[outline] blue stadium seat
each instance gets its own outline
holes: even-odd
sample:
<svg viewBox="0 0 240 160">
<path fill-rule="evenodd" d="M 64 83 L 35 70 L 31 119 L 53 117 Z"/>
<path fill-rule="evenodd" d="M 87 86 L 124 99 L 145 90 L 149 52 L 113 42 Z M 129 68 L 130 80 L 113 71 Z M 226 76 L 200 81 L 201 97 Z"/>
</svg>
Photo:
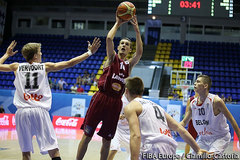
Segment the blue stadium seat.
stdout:
<svg viewBox="0 0 240 160">
<path fill-rule="evenodd" d="M 237 94 L 232 94 L 232 97 L 233 101 L 237 101 L 238 98 Z"/>
<path fill-rule="evenodd" d="M 231 93 L 231 89 L 230 88 L 226 88 L 226 92 L 225 90 L 226 93 Z"/>
<path fill-rule="evenodd" d="M 89 91 L 91 86 L 90 85 L 86 85 L 84 89 L 85 91 Z"/>
</svg>

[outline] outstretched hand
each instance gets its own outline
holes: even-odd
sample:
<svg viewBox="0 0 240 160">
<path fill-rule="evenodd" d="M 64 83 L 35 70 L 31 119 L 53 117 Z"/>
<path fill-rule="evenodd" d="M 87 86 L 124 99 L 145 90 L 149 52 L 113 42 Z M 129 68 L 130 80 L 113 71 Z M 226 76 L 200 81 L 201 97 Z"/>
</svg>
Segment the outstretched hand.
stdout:
<svg viewBox="0 0 240 160">
<path fill-rule="evenodd" d="M 88 51 L 89 49 L 92 53 L 93 54 L 96 52 L 101 45 L 100 42 L 101 44 L 101 40 L 99 38 L 95 37 L 92 44 L 88 41 Z"/>
<path fill-rule="evenodd" d="M 17 43 L 15 40 L 13 41 L 12 41 L 10 45 L 8 47 L 6 53 L 9 57 L 15 55 L 18 51 L 19 50 L 13 51 Z"/>
</svg>

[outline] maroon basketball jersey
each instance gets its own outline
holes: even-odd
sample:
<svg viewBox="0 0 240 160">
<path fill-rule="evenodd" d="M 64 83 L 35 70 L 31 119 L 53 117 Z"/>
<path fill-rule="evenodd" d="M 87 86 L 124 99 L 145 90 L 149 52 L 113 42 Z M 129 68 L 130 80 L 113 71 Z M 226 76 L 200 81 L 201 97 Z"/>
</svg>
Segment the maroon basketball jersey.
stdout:
<svg viewBox="0 0 240 160">
<path fill-rule="evenodd" d="M 192 96 L 190 98 L 190 102 L 196 97 Z"/>
<path fill-rule="evenodd" d="M 128 61 L 124 61 L 119 58 L 117 54 L 116 54 L 113 62 L 111 65 L 105 68 L 104 67 L 103 73 L 99 79 L 98 83 L 98 87 L 101 92 L 105 92 L 107 94 L 117 97 L 121 97 L 125 89 L 125 84 L 124 79 L 128 77 L 129 75 L 129 63 Z"/>
</svg>

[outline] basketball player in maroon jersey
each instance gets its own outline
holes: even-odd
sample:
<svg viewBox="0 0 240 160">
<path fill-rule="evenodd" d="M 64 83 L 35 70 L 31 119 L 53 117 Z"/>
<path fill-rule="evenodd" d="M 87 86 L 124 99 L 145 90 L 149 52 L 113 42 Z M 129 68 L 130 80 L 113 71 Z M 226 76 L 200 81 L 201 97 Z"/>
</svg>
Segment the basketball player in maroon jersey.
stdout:
<svg viewBox="0 0 240 160">
<path fill-rule="evenodd" d="M 128 22 L 122 20 L 116 16 L 116 21 L 114 25 L 107 35 L 106 40 L 106 44 L 107 60 L 104 65 L 103 73 L 99 79 L 98 84 L 99 91 L 98 91 L 93 95 L 82 126 L 80 128 L 84 130 L 84 134 L 79 144 L 77 154 L 77 160 L 82 160 L 87 150 L 88 144 L 91 140 L 92 137 L 99 122 L 102 121 L 102 127 L 98 133 L 102 138 L 101 160 L 106 160 L 108 156 L 111 140 L 114 137 L 119 117 L 120 112 L 122 107 L 122 103 L 121 98 L 124 92 L 125 88 L 125 84 L 124 79 L 128 77 L 132 69 L 138 62 L 142 56 L 143 48 L 138 22 L 135 15 L 130 21 L 136 33 L 136 52 L 133 56 L 129 61 L 124 61 L 126 57 L 131 51 L 131 41 L 127 38 L 123 38 L 120 42 L 117 48 L 118 52 L 117 54 L 114 49 L 114 44 L 113 40 L 118 29 L 122 24 Z"/>
</svg>

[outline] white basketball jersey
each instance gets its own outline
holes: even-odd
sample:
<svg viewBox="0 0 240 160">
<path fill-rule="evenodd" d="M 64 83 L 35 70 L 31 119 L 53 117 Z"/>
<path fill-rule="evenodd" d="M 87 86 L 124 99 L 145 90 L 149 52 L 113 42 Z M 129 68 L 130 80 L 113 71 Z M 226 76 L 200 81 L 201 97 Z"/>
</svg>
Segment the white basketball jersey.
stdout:
<svg viewBox="0 0 240 160">
<path fill-rule="evenodd" d="M 135 98 L 134 100 L 139 102 L 142 106 L 142 112 L 138 117 L 140 125 L 141 135 L 141 141 L 143 145 L 149 143 L 153 144 L 159 142 L 164 142 L 175 147 L 177 147 L 177 143 L 172 137 L 170 129 L 169 129 L 165 115 L 165 112 L 163 108 L 157 104 L 149 100 L 144 99 L 140 98 Z"/>
<path fill-rule="evenodd" d="M 119 119 L 118 124 L 118 128 L 122 129 L 123 130 L 129 130 L 129 127 L 128 122 L 126 118 L 122 119 L 123 120 Z M 129 102 L 126 97 L 125 94 L 123 94 L 122 99 L 122 109 L 120 115 L 123 114 L 124 114 L 124 109 L 127 104 L 129 104 Z"/>
<path fill-rule="evenodd" d="M 49 86 L 48 78 L 46 72 L 45 68 L 45 64 L 41 63 L 35 63 L 31 64 L 27 63 L 19 63 L 19 66 L 16 72 L 16 76 L 14 82 L 15 87 L 16 89 L 13 102 L 16 107 L 18 108 L 41 107 L 47 110 L 50 110 L 52 101 L 52 97 L 51 90 Z"/>
<path fill-rule="evenodd" d="M 192 120 L 194 127 L 196 130 L 199 136 L 205 137 L 212 136 L 223 135 L 229 132 L 229 127 L 226 121 L 226 117 L 224 116 L 222 112 L 215 116 L 213 110 L 213 105 L 214 99 L 216 95 L 209 93 L 203 104 L 199 105 L 197 103 L 197 98 L 193 99 L 191 102 L 192 116 Z"/>
</svg>

